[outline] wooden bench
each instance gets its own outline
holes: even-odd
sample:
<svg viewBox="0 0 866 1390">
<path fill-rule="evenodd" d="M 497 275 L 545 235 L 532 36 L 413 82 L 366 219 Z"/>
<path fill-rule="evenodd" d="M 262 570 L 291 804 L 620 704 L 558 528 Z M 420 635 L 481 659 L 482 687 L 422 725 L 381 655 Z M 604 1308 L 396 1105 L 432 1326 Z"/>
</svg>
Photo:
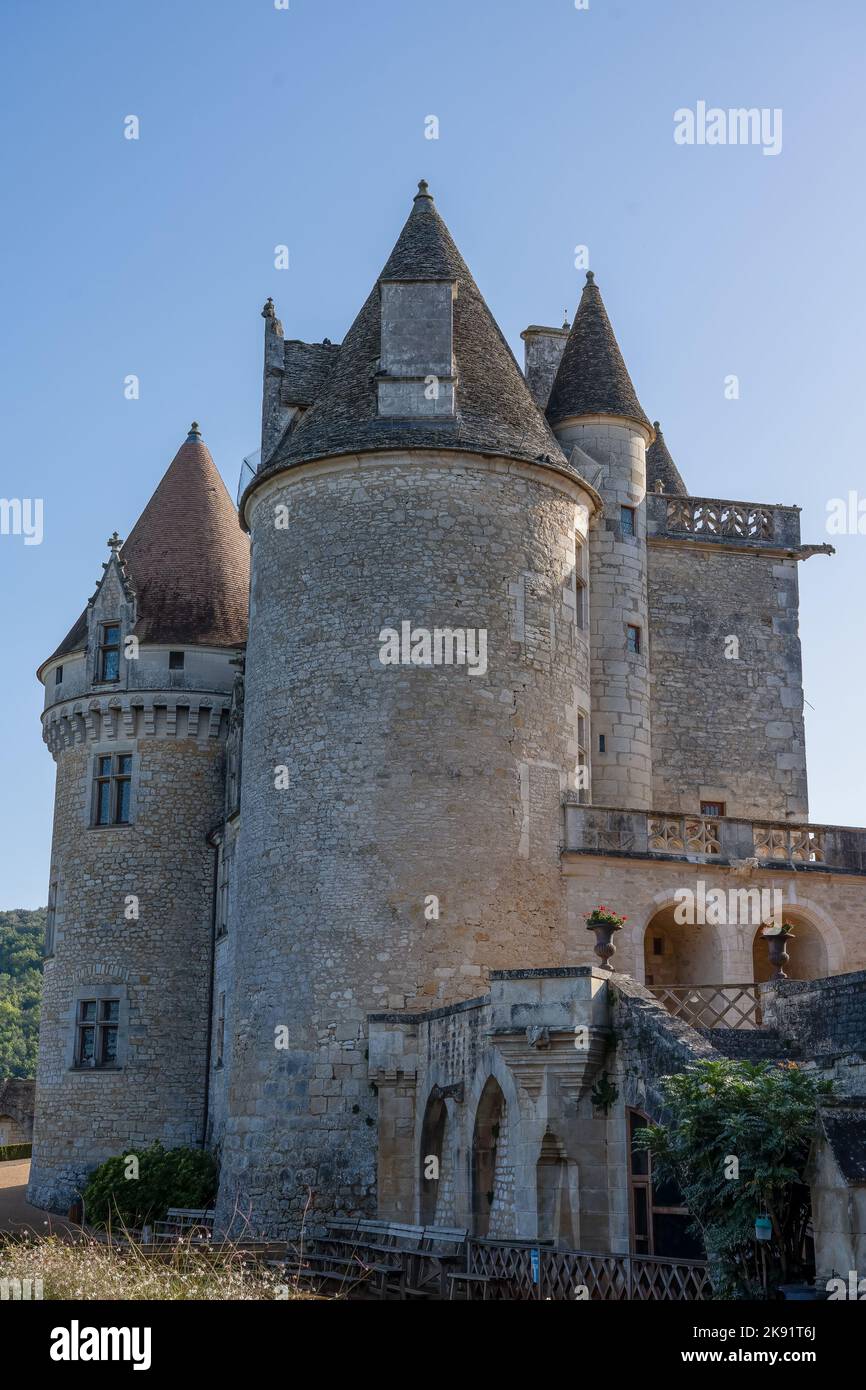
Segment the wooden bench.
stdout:
<svg viewBox="0 0 866 1390">
<path fill-rule="evenodd" d="M 153 1242 L 157 1243 L 189 1237 L 195 1240 L 208 1240 L 212 1238 L 214 1219 L 214 1209 L 191 1209 L 169 1208 L 165 1220 L 154 1222 L 152 1228 Z"/>
</svg>

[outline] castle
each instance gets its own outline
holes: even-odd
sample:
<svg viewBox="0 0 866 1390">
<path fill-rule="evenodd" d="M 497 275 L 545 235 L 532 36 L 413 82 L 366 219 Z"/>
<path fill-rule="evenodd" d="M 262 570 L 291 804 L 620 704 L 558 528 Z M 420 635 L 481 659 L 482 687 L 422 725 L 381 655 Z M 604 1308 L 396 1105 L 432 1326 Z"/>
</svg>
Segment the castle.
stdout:
<svg viewBox="0 0 866 1390">
<path fill-rule="evenodd" d="M 692 495 L 637 396 L 591 272 L 571 327 L 527 327 L 522 373 L 422 182 L 394 249 L 342 345 L 287 340 L 271 300 L 266 304 L 261 460 L 246 467 L 236 511 L 195 424 L 126 541 L 113 534 L 102 576 L 84 612 L 38 673 L 45 687 L 44 732 L 57 772 L 31 1202 L 62 1210 L 103 1158 L 153 1142 L 211 1146 L 220 1157 L 217 1227 L 280 1235 L 330 1214 L 351 1213 L 464 1224 L 493 1237 L 542 1235 L 589 1250 L 686 1251 L 685 1217 L 667 1209 L 654 1224 L 628 1147 L 635 1116 L 657 1113 L 659 1075 L 696 1057 L 750 1047 L 772 1056 L 806 1037 L 805 1013 L 829 1026 L 833 978 L 863 983 L 866 831 L 809 824 L 798 623 L 798 563 L 828 547 L 801 544 L 798 508 Z M 684 925 L 676 909 L 684 890 L 707 899 L 740 905 L 777 893 L 793 928 L 788 984 L 771 984 L 763 906 L 751 922 L 739 910 Z M 600 903 L 625 916 L 611 975 L 584 918 Z"/>
</svg>

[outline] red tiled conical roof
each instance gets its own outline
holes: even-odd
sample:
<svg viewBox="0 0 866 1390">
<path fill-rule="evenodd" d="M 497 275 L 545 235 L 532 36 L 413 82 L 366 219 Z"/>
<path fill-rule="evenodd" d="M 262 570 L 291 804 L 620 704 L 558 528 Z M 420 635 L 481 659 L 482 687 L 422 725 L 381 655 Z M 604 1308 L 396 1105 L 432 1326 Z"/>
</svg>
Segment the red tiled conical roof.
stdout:
<svg viewBox="0 0 866 1390">
<path fill-rule="evenodd" d="M 119 552 L 137 597 L 137 620 L 134 632 L 141 642 L 231 648 L 245 645 L 247 633 L 249 568 L 249 543 L 239 524 L 236 509 L 195 424 Z M 86 610 L 49 660 L 84 649 L 87 636 Z"/>
</svg>

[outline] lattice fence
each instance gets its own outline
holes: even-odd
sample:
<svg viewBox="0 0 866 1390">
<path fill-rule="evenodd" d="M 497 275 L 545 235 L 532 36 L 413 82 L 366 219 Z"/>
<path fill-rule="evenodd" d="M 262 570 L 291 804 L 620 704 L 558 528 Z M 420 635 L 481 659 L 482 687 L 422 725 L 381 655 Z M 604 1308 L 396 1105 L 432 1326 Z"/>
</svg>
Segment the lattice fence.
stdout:
<svg viewBox="0 0 866 1390">
<path fill-rule="evenodd" d="M 584 1287 L 593 1301 L 698 1301 L 712 1298 L 712 1289 L 707 1264 L 703 1262 L 679 1261 L 644 1256 L 607 1254 L 579 1251 L 556 1251 L 542 1247 L 534 1252 L 525 1245 L 514 1247 L 508 1245 L 471 1242 L 469 1271 L 501 1281 L 492 1296 L 504 1300 L 536 1300 L 571 1301 L 581 1296 Z M 533 1277 L 533 1252 L 538 1275 L 537 1282 Z"/>
<path fill-rule="evenodd" d="M 755 983 L 694 985 L 648 986 L 651 992 L 672 1015 L 695 1027 L 754 1028 L 761 1026 L 762 1020 L 759 989 Z"/>
</svg>

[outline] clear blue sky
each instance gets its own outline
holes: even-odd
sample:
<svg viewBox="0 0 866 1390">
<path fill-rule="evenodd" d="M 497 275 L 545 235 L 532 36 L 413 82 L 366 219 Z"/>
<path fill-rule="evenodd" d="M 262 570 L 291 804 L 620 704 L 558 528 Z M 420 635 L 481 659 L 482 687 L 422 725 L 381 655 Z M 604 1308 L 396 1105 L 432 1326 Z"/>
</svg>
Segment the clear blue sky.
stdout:
<svg viewBox="0 0 866 1390">
<path fill-rule="evenodd" d="M 802 504 L 804 541 L 824 541 L 827 499 L 866 488 L 862 436 L 864 385 L 864 68 L 866 8 L 861 0 L 590 0 L 589 12 L 562 0 L 291 0 L 287 13 L 268 0 L 85 0 L 5 4 L 0 45 L 4 210 L 0 264 L 2 495 L 45 499 L 44 543 L 0 536 L 3 604 L 2 907 L 35 906 L 46 901 L 54 766 L 40 739 L 35 666 L 54 648 L 93 590 L 110 532 L 127 533 L 195 417 L 233 493 L 241 457 L 258 446 L 263 301 L 272 294 L 289 336 L 340 341 L 385 260 L 422 175 L 520 360 L 520 329 L 573 311 L 584 275 L 573 267 L 573 247 L 585 243 L 641 400 L 665 436 L 693 494 Z M 864 823 L 863 606 L 866 536 L 840 537 L 836 559 L 814 558 L 800 569 L 812 821 Z M 775 158 L 754 147 L 680 147 L 673 142 L 673 111 L 697 104 L 783 108 L 783 149 Z M 274 270 L 274 245 L 290 246 L 290 270 Z M 140 400 L 124 400 L 123 379 L 140 376 Z M 725 400 L 724 376 L 740 376 L 740 400 Z M 123 119 L 140 117 L 140 140 L 123 139 Z M 424 139 L 424 118 L 439 117 L 439 141 Z"/>
</svg>

